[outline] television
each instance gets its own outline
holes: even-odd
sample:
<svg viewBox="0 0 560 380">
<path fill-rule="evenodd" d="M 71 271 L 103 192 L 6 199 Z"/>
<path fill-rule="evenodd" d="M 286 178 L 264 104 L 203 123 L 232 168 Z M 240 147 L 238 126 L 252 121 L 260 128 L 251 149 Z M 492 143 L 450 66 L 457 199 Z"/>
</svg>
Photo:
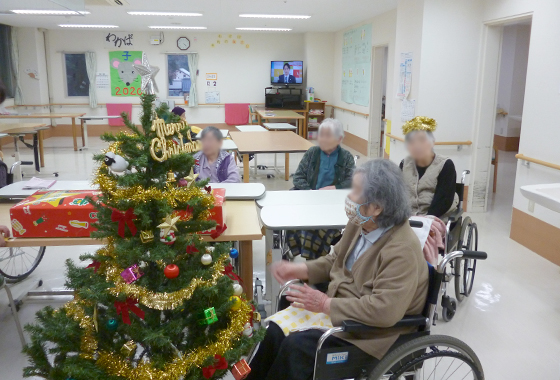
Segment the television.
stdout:
<svg viewBox="0 0 560 380">
<path fill-rule="evenodd" d="M 301 85 L 303 82 L 303 61 L 271 61 L 271 84 L 283 84 L 290 85 L 288 84 Z"/>
</svg>

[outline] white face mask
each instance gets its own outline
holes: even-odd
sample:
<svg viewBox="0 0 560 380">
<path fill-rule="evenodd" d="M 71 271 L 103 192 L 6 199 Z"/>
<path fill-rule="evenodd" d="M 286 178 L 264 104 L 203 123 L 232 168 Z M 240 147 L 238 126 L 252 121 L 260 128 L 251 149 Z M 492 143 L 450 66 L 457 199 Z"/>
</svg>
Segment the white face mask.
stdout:
<svg viewBox="0 0 560 380">
<path fill-rule="evenodd" d="M 346 197 L 345 202 L 345 211 L 348 218 L 351 223 L 362 226 L 361 225 L 365 224 L 369 220 L 375 223 L 375 221 L 372 216 L 368 217 L 364 216 L 360 213 L 360 207 L 368 203 L 359 204 L 353 201 L 348 197 Z"/>
</svg>

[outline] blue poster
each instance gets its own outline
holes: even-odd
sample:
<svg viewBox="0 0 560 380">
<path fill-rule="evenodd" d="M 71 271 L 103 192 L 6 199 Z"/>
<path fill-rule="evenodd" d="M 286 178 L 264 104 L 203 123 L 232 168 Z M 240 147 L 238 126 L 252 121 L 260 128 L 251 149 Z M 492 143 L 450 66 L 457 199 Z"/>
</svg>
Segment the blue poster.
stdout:
<svg viewBox="0 0 560 380">
<path fill-rule="evenodd" d="M 372 34 L 372 27 L 370 23 L 345 32 L 343 37 L 342 56 L 342 100 L 348 103 L 353 103 L 364 106 L 369 106 L 371 75 L 371 52 L 372 46 L 371 42 Z"/>
</svg>

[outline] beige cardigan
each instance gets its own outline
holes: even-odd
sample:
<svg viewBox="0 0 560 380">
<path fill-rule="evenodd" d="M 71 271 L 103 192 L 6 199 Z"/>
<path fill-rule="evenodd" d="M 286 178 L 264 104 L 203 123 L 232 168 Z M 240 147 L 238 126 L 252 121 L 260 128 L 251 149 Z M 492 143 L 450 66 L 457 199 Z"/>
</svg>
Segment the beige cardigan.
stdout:
<svg viewBox="0 0 560 380">
<path fill-rule="evenodd" d="M 334 326 L 340 326 L 342 321 L 347 319 L 378 327 L 391 327 L 405 315 L 421 314 L 426 301 L 428 285 L 428 268 L 418 239 L 407 222 L 390 229 L 355 261 L 351 272 L 345 268 L 345 262 L 360 235 L 361 227 L 350 223 L 346 226 L 342 239 L 334 248 L 334 253 L 306 263 L 308 270 L 310 284 L 329 281 L 328 296 L 332 298 L 330 316 Z M 401 328 L 362 334 L 358 337 L 348 333 L 341 333 L 337 336 L 355 345 L 372 356 L 381 359 L 401 333 L 413 332 L 414 328 Z"/>
</svg>

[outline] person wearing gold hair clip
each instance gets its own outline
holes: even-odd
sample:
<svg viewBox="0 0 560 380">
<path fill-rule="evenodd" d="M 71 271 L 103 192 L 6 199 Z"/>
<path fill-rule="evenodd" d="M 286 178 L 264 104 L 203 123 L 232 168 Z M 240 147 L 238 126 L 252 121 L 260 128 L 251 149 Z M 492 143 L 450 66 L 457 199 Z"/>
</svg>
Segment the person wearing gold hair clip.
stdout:
<svg viewBox="0 0 560 380">
<path fill-rule="evenodd" d="M 407 187 L 413 215 L 433 215 L 445 221 L 448 215 L 456 209 L 459 200 L 455 191 L 456 183 L 456 172 L 455 167 L 451 159 L 435 153 L 433 149 L 435 141 L 433 133 L 438 125 L 434 119 L 423 116 L 418 116 L 404 124 L 402 128 L 409 156 L 404 159 L 400 164 Z"/>
</svg>

